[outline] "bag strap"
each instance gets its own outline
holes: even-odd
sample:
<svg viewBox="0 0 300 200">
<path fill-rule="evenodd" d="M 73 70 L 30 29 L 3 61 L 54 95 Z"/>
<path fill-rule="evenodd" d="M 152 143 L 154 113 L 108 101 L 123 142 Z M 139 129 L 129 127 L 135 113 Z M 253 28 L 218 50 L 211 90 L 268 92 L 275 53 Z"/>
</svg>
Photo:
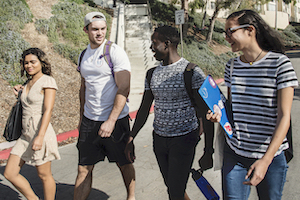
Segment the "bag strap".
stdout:
<svg viewBox="0 0 300 200">
<path fill-rule="evenodd" d="M 112 44 L 112 42 L 111 41 L 107 41 L 105 44 L 104 49 L 105 47 L 105 52 L 102 57 L 102 54 L 99 59 L 101 59 L 103 56 L 105 60 L 109 66 L 111 70 L 113 78 L 114 76 L 113 64 L 110 56 L 110 51 Z"/>
<path fill-rule="evenodd" d="M 87 48 L 83 50 L 80 55 L 78 64 L 77 71 L 80 72 L 81 66 L 81 62 L 85 53 L 87 49 Z"/>
<path fill-rule="evenodd" d="M 22 90 L 21 88 L 18 92 L 17 100 L 20 101 L 21 93 L 22 95 Z"/>
<path fill-rule="evenodd" d="M 230 70 L 230 83 L 232 87 L 232 76 L 234 65 L 234 57 L 231 61 Z M 230 103 L 232 100 L 232 95 L 231 86 L 230 89 L 228 99 Z"/>
<path fill-rule="evenodd" d="M 151 80 L 153 73 L 156 68 L 157 67 L 152 67 L 154 68 L 149 69 L 147 73 L 146 78 L 148 84 L 150 87 Z"/>
<path fill-rule="evenodd" d="M 87 49 L 87 48 L 83 50 L 80 55 L 78 64 L 77 71 L 80 72 L 81 66 L 81 62 L 85 53 Z"/>
<path fill-rule="evenodd" d="M 194 69 L 197 65 L 193 63 L 189 63 L 186 68 L 183 75 L 184 75 L 184 81 L 186 90 L 193 106 L 194 107 L 196 107 L 196 105 L 192 90 L 192 78 L 194 70 Z"/>
</svg>

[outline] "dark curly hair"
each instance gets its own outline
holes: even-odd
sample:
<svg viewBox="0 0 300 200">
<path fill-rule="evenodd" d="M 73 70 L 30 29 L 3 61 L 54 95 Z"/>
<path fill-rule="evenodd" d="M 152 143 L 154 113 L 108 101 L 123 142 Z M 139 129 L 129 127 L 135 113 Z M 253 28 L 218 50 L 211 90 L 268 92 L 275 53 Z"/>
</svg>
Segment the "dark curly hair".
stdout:
<svg viewBox="0 0 300 200">
<path fill-rule="evenodd" d="M 159 34 L 158 36 L 159 40 L 163 42 L 170 41 L 173 45 L 177 47 L 180 41 L 180 36 L 178 30 L 176 28 L 166 25 L 161 26 L 156 28 L 155 27 L 154 34 L 155 32 Z"/>
<path fill-rule="evenodd" d="M 239 25 L 248 24 L 252 25 L 255 27 L 256 31 L 256 39 L 261 49 L 268 51 L 271 51 L 279 53 L 283 53 L 285 52 L 285 48 L 282 40 L 279 34 L 266 23 L 258 13 L 252 10 L 243 10 L 232 13 L 226 18 L 228 19 L 237 18 Z"/>
<path fill-rule="evenodd" d="M 51 76 L 51 65 L 48 60 L 45 53 L 40 49 L 38 48 L 30 48 L 24 51 L 23 50 L 21 61 L 20 59 L 21 69 L 21 75 L 22 77 L 25 73 L 28 79 L 31 76 L 27 74 L 25 68 L 24 69 L 24 64 L 25 58 L 26 56 L 31 54 L 37 56 L 37 57 L 41 63 L 42 69 L 42 73 L 47 75 Z"/>
</svg>

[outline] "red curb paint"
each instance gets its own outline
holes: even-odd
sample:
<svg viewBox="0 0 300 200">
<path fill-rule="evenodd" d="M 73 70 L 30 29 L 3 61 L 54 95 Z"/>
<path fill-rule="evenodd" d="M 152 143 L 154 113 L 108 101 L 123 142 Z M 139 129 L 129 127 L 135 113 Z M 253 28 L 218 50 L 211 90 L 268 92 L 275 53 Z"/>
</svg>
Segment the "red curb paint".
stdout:
<svg viewBox="0 0 300 200">
<path fill-rule="evenodd" d="M 224 79 L 222 78 L 220 79 L 215 80 L 216 84 L 218 85 L 223 82 L 224 82 Z"/>
<path fill-rule="evenodd" d="M 8 158 L 10 154 L 11 148 L 10 149 L 6 149 L 1 151 L 0 154 L 0 160 L 4 160 L 8 159 Z"/>
<path fill-rule="evenodd" d="M 59 134 L 57 136 L 57 142 L 61 142 L 68 139 L 70 137 L 78 137 L 79 134 L 78 129 L 74 129 L 76 130 L 73 130 Z"/>
</svg>

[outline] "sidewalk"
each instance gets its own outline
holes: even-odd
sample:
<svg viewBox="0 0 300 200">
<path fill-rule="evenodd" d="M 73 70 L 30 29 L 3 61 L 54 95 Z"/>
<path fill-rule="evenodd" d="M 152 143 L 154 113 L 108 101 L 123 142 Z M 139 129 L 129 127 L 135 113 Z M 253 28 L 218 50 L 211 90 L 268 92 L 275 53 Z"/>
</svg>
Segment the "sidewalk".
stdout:
<svg viewBox="0 0 300 200">
<path fill-rule="evenodd" d="M 136 172 L 136 199 L 143 200 L 159 200 L 168 199 L 167 192 L 152 149 L 152 124 L 154 115 L 150 114 L 148 121 L 135 140 L 136 156 L 136 160 L 134 164 Z M 93 174 L 93 181 L 92 190 L 88 199 L 89 200 L 104 200 L 108 199 L 113 200 L 124 200 L 126 196 L 126 192 L 121 175 L 116 165 L 105 160 L 104 162 L 101 162 L 96 165 Z M 62 159 L 57 161 L 52 161 L 52 170 L 54 178 L 57 184 L 57 189 L 56 200 L 71 200 L 73 197 L 74 184 L 77 173 L 77 151 L 75 143 L 58 148 Z M 6 200 L 25 199 L 3 176 L 5 166 L 0 166 L 0 200 Z M 22 168 L 21 172 L 30 182 L 35 192 L 43 199 L 42 185 L 34 167 L 26 165 Z M 220 171 L 216 172 L 209 170 L 203 174 L 218 192 L 220 194 L 221 188 Z M 205 199 L 190 176 L 187 188 L 187 192 L 191 199 Z M 197 160 L 201 157 L 203 148 L 203 136 L 202 139 L 198 145 L 193 167 L 198 168 Z"/>
</svg>

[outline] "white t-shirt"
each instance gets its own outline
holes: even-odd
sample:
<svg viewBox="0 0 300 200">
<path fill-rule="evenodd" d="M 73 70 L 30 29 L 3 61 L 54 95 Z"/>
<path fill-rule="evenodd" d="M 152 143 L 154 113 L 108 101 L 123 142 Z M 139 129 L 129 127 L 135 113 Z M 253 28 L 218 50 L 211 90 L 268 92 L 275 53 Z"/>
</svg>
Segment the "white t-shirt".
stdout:
<svg viewBox="0 0 300 200">
<path fill-rule="evenodd" d="M 81 75 L 85 80 L 85 86 L 86 88 L 85 93 L 84 116 L 92 120 L 97 121 L 106 121 L 111 113 L 113 107 L 116 94 L 118 89 L 113 76 L 111 70 L 109 66 L 103 57 L 99 59 L 103 53 L 103 49 L 106 42 L 105 40 L 102 45 L 95 49 L 91 49 L 90 45 L 88 45 L 87 49 L 82 59 L 80 73 L 81 71 Z M 110 55 L 113 65 L 114 72 L 117 72 L 125 70 L 130 72 L 131 70 L 129 59 L 125 51 L 120 47 L 114 43 L 113 43 L 110 51 Z M 129 108 L 126 103 L 118 119 L 125 117 L 129 112 Z"/>
</svg>

